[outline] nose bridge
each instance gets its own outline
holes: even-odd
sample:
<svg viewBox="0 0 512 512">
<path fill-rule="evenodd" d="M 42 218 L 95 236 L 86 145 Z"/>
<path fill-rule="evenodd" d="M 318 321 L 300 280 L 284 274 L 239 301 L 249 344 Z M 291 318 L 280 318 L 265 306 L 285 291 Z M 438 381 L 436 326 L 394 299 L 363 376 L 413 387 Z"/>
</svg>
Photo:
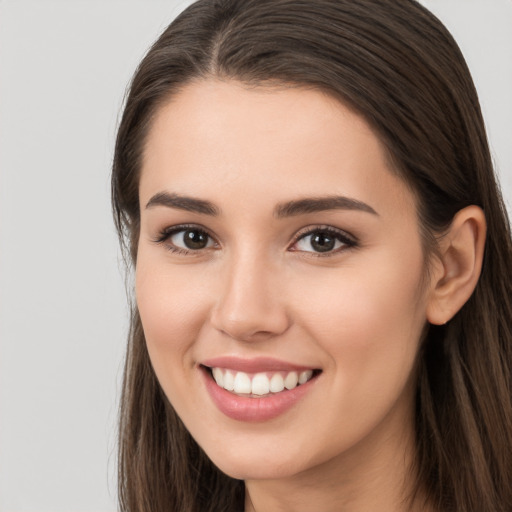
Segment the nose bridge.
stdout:
<svg viewBox="0 0 512 512">
<path fill-rule="evenodd" d="M 288 328 L 288 320 L 282 292 L 280 288 L 279 270 L 275 262 L 262 251 L 257 251 L 247 247 L 234 252 L 227 260 L 222 275 L 222 286 L 212 316 L 212 322 L 216 328 L 233 338 L 245 341 L 271 337 L 282 333 Z"/>
</svg>

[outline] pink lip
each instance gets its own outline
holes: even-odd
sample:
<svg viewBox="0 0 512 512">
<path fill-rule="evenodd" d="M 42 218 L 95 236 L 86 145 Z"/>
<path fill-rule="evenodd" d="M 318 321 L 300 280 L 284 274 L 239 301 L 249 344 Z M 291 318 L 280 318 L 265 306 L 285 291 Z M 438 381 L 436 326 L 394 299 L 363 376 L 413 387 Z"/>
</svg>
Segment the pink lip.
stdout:
<svg viewBox="0 0 512 512">
<path fill-rule="evenodd" d="M 207 369 L 203 367 L 199 367 L 205 383 L 206 388 L 213 402 L 222 413 L 235 420 L 247 422 L 261 422 L 273 419 L 283 414 L 295 405 L 307 394 L 318 379 L 314 377 L 306 383 L 298 386 L 291 390 L 285 390 L 279 393 L 273 394 L 259 398 L 254 398 L 237 395 L 222 388 L 217 385 Z M 224 367 L 221 364 L 217 367 Z M 232 368 L 229 364 L 227 367 Z"/>
<path fill-rule="evenodd" d="M 219 368 L 230 369 L 247 373 L 255 373 L 269 371 L 298 371 L 298 372 L 315 368 L 297 365 L 276 359 L 267 357 L 261 357 L 248 359 L 232 356 L 225 356 L 223 357 L 218 357 L 206 360 L 201 362 L 202 365 L 212 368 L 218 367 Z"/>
</svg>

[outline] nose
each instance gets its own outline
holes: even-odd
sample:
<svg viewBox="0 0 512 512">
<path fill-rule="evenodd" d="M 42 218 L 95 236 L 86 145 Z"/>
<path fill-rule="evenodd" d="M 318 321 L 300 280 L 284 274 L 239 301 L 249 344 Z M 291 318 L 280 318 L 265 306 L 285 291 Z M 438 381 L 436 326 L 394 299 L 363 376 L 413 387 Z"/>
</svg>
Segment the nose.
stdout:
<svg viewBox="0 0 512 512">
<path fill-rule="evenodd" d="M 226 264 L 226 271 L 222 273 L 221 280 L 220 293 L 212 310 L 211 319 L 213 327 L 230 337 L 239 341 L 249 342 L 269 339 L 283 334 L 289 327 L 290 323 L 286 308 L 278 269 L 263 258 L 254 256 L 247 257 L 234 257 L 232 262 Z"/>
</svg>

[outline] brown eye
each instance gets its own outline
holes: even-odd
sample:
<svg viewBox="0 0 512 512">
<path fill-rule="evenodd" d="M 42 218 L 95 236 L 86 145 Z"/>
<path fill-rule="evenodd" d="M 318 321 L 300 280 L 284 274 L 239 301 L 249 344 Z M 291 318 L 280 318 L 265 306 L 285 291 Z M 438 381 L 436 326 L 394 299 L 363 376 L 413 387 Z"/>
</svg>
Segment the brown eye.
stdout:
<svg viewBox="0 0 512 512">
<path fill-rule="evenodd" d="M 318 252 L 326 252 L 330 251 L 334 249 L 336 244 L 336 239 L 328 233 L 324 233 L 320 232 L 310 236 L 310 244 L 313 249 Z"/>
<path fill-rule="evenodd" d="M 184 232 L 183 237 L 184 244 L 190 249 L 202 249 L 207 246 L 209 237 L 206 233 L 196 230 L 188 230 Z"/>
<path fill-rule="evenodd" d="M 335 231 L 334 229 L 316 229 L 308 232 L 301 236 L 293 246 L 293 250 L 298 251 L 314 253 L 324 253 L 337 252 L 344 248 L 352 247 L 356 245 L 355 241 L 351 239 L 342 232 Z"/>
<path fill-rule="evenodd" d="M 205 231 L 194 228 L 187 229 L 182 229 L 173 233 L 168 239 L 171 244 L 177 248 L 185 250 L 192 250 L 192 251 L 204 249 L 213 246 L 213 240 Z"/>
</svg>

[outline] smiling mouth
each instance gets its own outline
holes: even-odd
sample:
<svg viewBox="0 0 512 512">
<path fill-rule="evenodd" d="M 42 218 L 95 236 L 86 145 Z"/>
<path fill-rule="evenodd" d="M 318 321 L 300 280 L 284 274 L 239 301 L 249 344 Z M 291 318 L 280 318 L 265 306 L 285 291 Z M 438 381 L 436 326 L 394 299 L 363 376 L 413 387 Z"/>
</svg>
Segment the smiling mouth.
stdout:
<svg viewBox="0 0 512 512">
<path fill-rule="evenodd" d="M 312 369 L 300 371 L 275 371 L 251 373 L 217 367 L 202 366 L 204 368 L 219 387 L 238 396 L 256 398 L 263 398 L 291 390 L 308 382 L 318 376 L 322 370 Z"/>
</svg>

